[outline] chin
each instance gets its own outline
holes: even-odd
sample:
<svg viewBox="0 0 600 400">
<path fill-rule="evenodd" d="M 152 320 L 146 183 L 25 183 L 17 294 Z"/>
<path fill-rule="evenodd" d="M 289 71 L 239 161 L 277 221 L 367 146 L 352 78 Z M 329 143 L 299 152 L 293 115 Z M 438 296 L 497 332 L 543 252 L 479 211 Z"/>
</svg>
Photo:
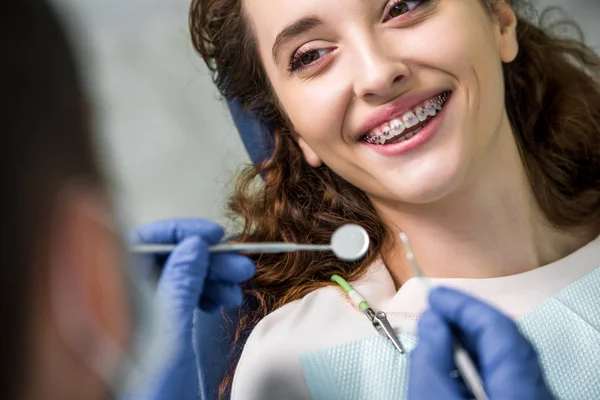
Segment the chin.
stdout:
<svg viewBox="0 0 600 400">
<path fill-rule="evenodd" d="M 455 191 L 457 185 L 453 185 L 447 182 L 446 183 L 432 184 L 417 188 L 417 190 L 413 190 L 409 193 L 400 194 L 399 198 L 402 202 L 410 204 L 421 205 L 432 204 L 441 201 Z"/>
<path fill-rule="evenodd" d="M 451 167 L 446 164 L 444 168 L 433 168 L 429 171 L 419 171 L 422 173 L 414 173 L 409 176 L 397 176 L 388 188 L 392 197 L 401 202 L 411 204 L 418 204 L 422 205 L 436 203 L 456 192 L 465 180 L 467 175 L 467 169 L 458 165 Z M 398 182 L 403 182 L 399 186 Z"/>
</svg>

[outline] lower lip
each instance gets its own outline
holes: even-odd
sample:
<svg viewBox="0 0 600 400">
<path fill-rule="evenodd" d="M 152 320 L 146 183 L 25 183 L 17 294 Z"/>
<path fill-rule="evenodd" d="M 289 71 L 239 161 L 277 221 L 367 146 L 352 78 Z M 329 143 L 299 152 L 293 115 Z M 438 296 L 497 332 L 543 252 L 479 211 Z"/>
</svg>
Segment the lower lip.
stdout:
<svg viewBox="0 0 600 400">
<path fill-rule="evenodd" d="M 372 144 L 363 141 L 361 144 L 367 146 L 378 153 L 387 156 L 396 156 L 420 147 L 430 140 L 434 136 L 435 136 L 442 124 L 449 103 L 452 99 L 452 94 L 451 94 L 440 111 L 436 114 L 435 118 L 431 119 L 416 135 L 409 139 L 398 143 L 386 145 Z"/>
</svg>

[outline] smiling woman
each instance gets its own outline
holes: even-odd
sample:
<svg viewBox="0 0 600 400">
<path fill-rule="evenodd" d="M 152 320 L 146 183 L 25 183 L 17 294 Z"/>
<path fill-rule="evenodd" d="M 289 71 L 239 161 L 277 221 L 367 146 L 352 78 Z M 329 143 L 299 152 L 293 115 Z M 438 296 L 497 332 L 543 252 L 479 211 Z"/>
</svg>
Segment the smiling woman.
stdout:
<svg viewBox="0 0 600 400">
<path fill-rule="evenodd" d="M 361 263 L 344 263 L 322 254 L 265 255 L 257 259 L 257 276 L 247 290 L 259 307 L 244 314 L 239 333 L 252 331 L 235 372 L 233 398 L 319 398 L 309 367 L 318 350 L 368 339 L 375 332 L 337 290 L 329 286 L 330 275 L 337 273 L 353 283 L 373 306 L 386 311 L 398 332 L 414 333 L 416 319 L 425 305 L 423 292 L 413 278 L 397 233 L 405 231 L 424 270 L 437 283 L 458 287 L 484 298 L 515 318 L 524 316 L 600 265 L 599 217 L 600 204 L 600 58 L 580 41 L 560 38 L 530 22 L 531 8 L 525 1 L 489 0 L 345 0 L 342 6 L 338 0 L 194 0 L 191 11 L 191 25 L 195 46 L 215 73 L 214 80 L 226 100 L 236 99 L 259 118 L 274 125 L 275 151 L 262 166 L 247 169 L 231 202 L 232 210 L 246 221 L 240 241 L 309 241 L 326 244 L 332 232 L 344 222 L 364 225 L 373 241 L 370 253 Z M 568 389 L 554 381 L 553 360 L 542 358 L 552 389 L 563 398 L 592 398 L 600 396 L 600 383 Z M 598 369 L 600 360 L 577 360 L 569 371 Z M 374 372 L 365 363 L 349 367 L 352 374 Z M 574 334 L 563 323 L 556 337 Z M 552 346 L 540 339 L 538 349 L 542 354 Z M 262 172 L 266 179 L 257 186 L 251 184 Z M 577 382 L 576 372 L 569 372 L 569 381 Z"/>
</svg>

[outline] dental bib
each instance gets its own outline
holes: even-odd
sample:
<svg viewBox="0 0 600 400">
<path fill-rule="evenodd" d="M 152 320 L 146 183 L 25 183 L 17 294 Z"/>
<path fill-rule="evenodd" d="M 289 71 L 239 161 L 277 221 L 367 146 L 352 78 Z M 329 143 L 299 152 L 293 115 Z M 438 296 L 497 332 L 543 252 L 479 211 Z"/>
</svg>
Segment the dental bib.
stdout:
<svg viewBox="0 0 600 400">
<path fill-rule="evenodd" d="M 557 399 L 570 400 L 600 399 L 600 267 L 565 288 L 539 305 L 530 313 L 516 321 L 521 331 L 537 350 L 544 372 L 547 384 Z M 384 337 L 376 336 L 331 347 L 307 354 L 300 357 L 301 368 L 313 400 L 333 400 L 337 399 L 352 400 L 394 400 L 406 398 L 408 378 L 410 351 L 416 346 L 417 336 L 402 333 L 398 336 L 408 350 L 408 354 L 400 355 Z"/>
</svg>

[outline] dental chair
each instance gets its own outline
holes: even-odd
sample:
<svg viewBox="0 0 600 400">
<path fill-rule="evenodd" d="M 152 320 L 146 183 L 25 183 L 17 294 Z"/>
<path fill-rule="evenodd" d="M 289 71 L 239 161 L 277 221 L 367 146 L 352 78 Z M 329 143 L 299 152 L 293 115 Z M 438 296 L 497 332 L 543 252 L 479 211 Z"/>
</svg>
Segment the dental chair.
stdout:
<svg viewBox="0 0 600 400">
<path fill-rule="evenodd" d="M 240 313 L 245 311 L 241 310 L 228 310 L 213 314 L 208 314 L 197 310 L 194 317 L 194 346 L 196 351 L 200 382 L 199 395 L 201 400 L 212 400 L 217 399 L 219 384 L 226 373 L 233 365 L 232 344 Z M 262 162 L 271 154 L 273 147 L 271 128 L 268 124 L 257 120 L 254 115 L 242 110 L 237 102 L 230 102 L 229 107 L 233 120 L 251 160 L 255 164 Z M 251 304 L 244 307 L 252 307 Z M 242 349 L 236 349 L 237 353 Z"/>
</svg>

